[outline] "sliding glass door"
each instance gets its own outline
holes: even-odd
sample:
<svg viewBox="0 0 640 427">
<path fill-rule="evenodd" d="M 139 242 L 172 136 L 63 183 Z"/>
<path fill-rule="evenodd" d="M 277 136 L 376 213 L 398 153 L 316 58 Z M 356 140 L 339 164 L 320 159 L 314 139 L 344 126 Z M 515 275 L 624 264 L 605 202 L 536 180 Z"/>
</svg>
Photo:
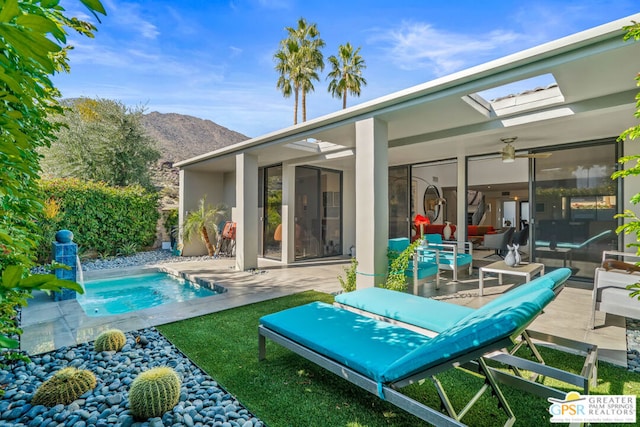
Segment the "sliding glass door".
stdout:
<svg viewBox="0 0 640 427">
<path fill-rule="evenodd" d="M 296 167 L 295 188 L 295 259 L 302 259 L 333 256 L 342 254 L 342 176 L 341 172 L 305 166 Z"/>
<path fill-rule="evenodd" d="M 549 158 L 535 159 L 535 173 L 533 184 L 535 199 L 531 214 L 535 219 L 535 252 L 536 260 L 548 266 L 564 266 L 571 267 L 575 276 L 593 279 L 594 270 L 600 263 L 602 250 L 618 250 L 618 239 L 616 234 L 617 220 L 613 218 L 617 210 L 617 182 L 610 178 L 616 166 L 616 145 L 613 140 L 606 143 L 600 142 L 596 144 L 556 151 Z"/>
<path fill-rule="evenodd" d="M 282 227 L 281 223 L 282 203 L 282 166 L 279 165 L 270 167 L 261 168 L 259 175 L 260 185 L 261 190 L 259 203 L 262 213 L 261 241 L 262 255 L 266 258 L 281 259 L 282 249 Z"/>
</svg>

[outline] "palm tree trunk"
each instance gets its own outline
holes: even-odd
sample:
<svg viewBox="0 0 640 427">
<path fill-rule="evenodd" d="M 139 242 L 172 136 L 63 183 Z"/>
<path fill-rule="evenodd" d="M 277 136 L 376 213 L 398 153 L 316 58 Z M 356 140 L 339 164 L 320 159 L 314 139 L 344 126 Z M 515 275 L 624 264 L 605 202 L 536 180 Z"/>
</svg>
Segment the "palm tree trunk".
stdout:
<svg viewBox="0 0 640 427">
<path fill-rule="evenodd" d="M 208 233 L 205 226 L 201 228 L 201 233 L 202 239 L 207 249 L 208 253 L 209 256 L 213 256 L 215 251 L 210 241 Z"/>
<path fill-rule="evenodd" d="M 299 88 L 294 88 L 294 125 L 296 125 L 298 120 L 298 113 L 299 93 Z"/>
<path fill-rule="evenodd" d="M 346 87 L 343 93 L 343 109 L 346 109 L 347 103 L 347 92 Z"/>
<path fill-rule="evenodd" d="M 306 90 L 304 89 L 302 89 L 302 103 L 301 101 L 302 107 L 302 122 L 306 122 Z"/>
</svg>

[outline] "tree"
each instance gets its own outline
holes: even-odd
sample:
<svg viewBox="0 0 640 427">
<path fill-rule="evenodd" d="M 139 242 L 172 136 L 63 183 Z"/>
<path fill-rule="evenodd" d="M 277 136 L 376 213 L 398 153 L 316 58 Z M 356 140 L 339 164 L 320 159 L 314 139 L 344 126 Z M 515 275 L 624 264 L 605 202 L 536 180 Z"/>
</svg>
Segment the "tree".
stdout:
<svg viewBox="0 0 640 427">
<path fill-rule="evenodd" d="M 215 248 L 211 242 L 210 233 L 217 237 L 218 231 L 217 225 L 224 217 L 226 213 L 226 207 L 219 205 L 215 207 L 206 204 L 206 198 L 202 198 L 199 202 L 198 209 L 194 211 L 189 212 L 184 222 L 183 226 L 184 240 L 189 242 L 195 235 L 199 235 L 206 247 L 209 256 L 213 256 L 215 252 Z"/>
<path fill-rule="evenodd" d="M 625 210 L 624 212 L 613 216 L 627 221 L 616 228 L 616 233 L 632 234 L 636 234 L 636 241 L 628 244 L 627 247 L 636 247 L 636 254 L 640 256 L 640 218 L 633 210 Z M 640 154 L 634 154 L 621 157 L 617 160 L 621 164 L 625 164 L 635 160 L 635 165 L 617 171 L 612 174 L 612 179 L 622 179 L 627 177 L 640 175 Z M 623 142 L 628 139 L 633 140 L 640 138 L 640 123 L 623 131 L 618 138 L 618 142 Z M 626 41 L 633 39 L 636 41 L 640 40 L 640 23 L 633 21 L 633 25 L 623 27 L 626 32 L 624 39 Z M 632 290 L 630 297 L 640 299 L 640 282 L 627 286 L 627 289 Z M 640 118 L 640 92 L 635 96 L 636 102 L 636 110 L 634 114 L 635 118 Z M 640 193 L 636 193 L 629 201 L 634 205 L 640 204 Z M 637 85 L 640 86 L 640 72 L 636 77 Z"/>
<path fill-rule="evenodd" d="M 355 51 L 349 42 L 344 45 L 340 45 L 338 49 L 338 56 L 331 55 L 328 59 L 332 69 L 329 73 L 327 77 L 332 79 L 329 84 L 328 89 L 332 96 L 338 98 L 342 98 L 344 110 L 347 104 L 347 93 L 356 96 L 360 96 L 361 86 L 366 86 L 367 82 L 362 76 L 362 70 L 366 68 L 365 60 L 359 54 L 361 48 L 359 46 Z"/>
<path fill-rule="evenodd" d="M 56 290 L 67 288 L 82 292 L 76 283 L 65 281 L 59 281 L 50 275 L 29 275 L 27 266 L 31 265 L 38 234 L 32 221 L 43 208 L 37 183 L 40 171 L 38 148 L 50 146 L 57 124 L 50 122 L 50 115 L 60 113 L 61 108 L 57 99 L 59 94 L 49 77 L 56 72 L 69 71 L 66 42 L 67 27 L 91 38 L 96 28 L 90 23 L 66 16 L 58 1 L 4 0 L 0 5 L 0 88 L 0 168 L 2 175 L 0 182 L 0 309 L 0 348 L 16 348 L 18 343 L 11 337 L 22 332 L 17 326 L 15 306 L 25 306 L 31 291 L 35 289 Z M 79 0 L 97 17 L 97 13 L 106 14 L 100 0 Z M 13 353 L 3 353 L 4 360 L 10 360 Z"/>
<path fill-rule="evenodd" d="M 629 247 L 636 247 L 638 256 L 640 253 L 640 218 L 636 213 L 631 210 L 625 210 L 624 212 L 616 215 L 615 218 L 622 218 L 628 221 L 620 226 L 616 229 L 616 233 L 623 233 L 628 234 L 635 233 L 637 237 L 636 242 L 626 245 Z M 635 165 L 629 167 L 612 173 L 612 179 L 623 178 L 640 175 L 640 154 L 633 154 L 621 157 L 618 161 L 621 164 L 625 164 L 635 160 Z M 628 139 L 633 140 L 640 138 L 640 123 L 623 131 L 617 141 L 622 142 Z M 640 40 L 640 23 L 633 21 L 633 25 L 623 27 L 626 32 L 624 39 L 626 41 L 631 39 Z M 635 118 L 640 118 L 640 92 L 636 96 L 636 110 L 634 114 Z M 640 204 L 640 193 L 636 193 L 629 201 L 634 205 Z M 637 85 L 640 86 L 640 72 L 636 77 Z"/>
<path fill-rule="evenodd" d="M 302 105 L 302 122 L 306 121 L 306 94 L 314 90 L 313 81 L 319 81 L 318 71 L 324 70 L 324 59 L 321 49 L 325 46 L 325 42 L 321 39 L 316 24 L 308 24 L 304 18 L 299 18 L 297 28 L 285 27 L 288 37 L 280 41 L 280 49 L 274 56 L 276 63 L 275 69 L 280 73 L 277 86 L 287 98 L 294 93 L 294 124 L 297 124 L 297 114 L 299 97 Z"/>
<path fill-rule="evenodd" d="M 66 53 L 68 48 L 64 47 L 68 27 L 88 37 L 92 37 L 95 27 L 90 23 L 65 16 L 63 8 L 55 1 L 4 0 L 0 7 L 0 98 L 0 168 L 2 172 L 0 185 L 0 270 L 11 264 L 29 264 L 35 245 L 35 231 L 32 219 L 43 207 L 39 198 L 37 182 L 40 171 L 38 148 L 48 146 L 52 140 L 57 124 L 50 122 L 50 115 L 60 113 L 61 109 L 57 98 L 59 94 L 49 77 L 56 72 L 69 71 Z M 80 0 L 91 12 L 105 14 L 105 10 L 99 0 Z"/>
<path fill-rule="evenodd" d="M 160 153 L 156 148 L 156 141 L 147 134 L 142 123 L 144 109 L 140 107 L 130 108 L 116 100 L 80 98 L 64 101 L 65 109 L 64 114 L 55 117 L 62 125 L 56 133 L 57 138 L 49 149 L 43 150 L 44 158 L 42 164 L 46 175 L 59 178 L 66 177 L 74 177 L 87 180 L 102 181 L 112 186 L 124 186 L 139 184 L 148 189 L 152 188 L 150 171 L 149 167 L 160 158 Z"/>
</svg>

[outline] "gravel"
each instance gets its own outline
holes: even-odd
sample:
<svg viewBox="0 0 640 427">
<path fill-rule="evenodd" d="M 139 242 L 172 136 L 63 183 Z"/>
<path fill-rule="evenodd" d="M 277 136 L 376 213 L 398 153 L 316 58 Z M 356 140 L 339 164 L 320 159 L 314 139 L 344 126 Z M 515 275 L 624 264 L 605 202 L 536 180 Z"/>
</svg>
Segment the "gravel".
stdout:
<svg viewBox="0 0 640 427">
<path fill-rule="evenodd" d="M 261 427 L 265 424 L 258 419 L 212 379 L 195 365 L 154 328 L 126 333 L 127 343 L 120 352 L 95 352 L 91 342 L 72 347 L 64 347 L 48 353 L 31 357 L 31 363 L 16 362 L 10 370 L 0 370 L 0 384 L 5 385 L 5 393 L 0 402 L 0 426 L 60 427 L 113 426 L 130 427 L 169 426 Z M 139 373 L 156 366 L 170 366 L 177 372 L 182 381 L 180 400 L 175 407 L 160 418 L 136 420 L 129 409 L 128 394 L 130 384 Z M 40 405 L 31 405 L 31 399 L 38 387 L 55 372 L 69 366 L 92 371 L 97 379 L 97 386 L 67 406 L 60 404 L 50 408 Z M 137 344 L 136 338 L 142 336 L 148 341 L 144 346 Z"/>
</svg>

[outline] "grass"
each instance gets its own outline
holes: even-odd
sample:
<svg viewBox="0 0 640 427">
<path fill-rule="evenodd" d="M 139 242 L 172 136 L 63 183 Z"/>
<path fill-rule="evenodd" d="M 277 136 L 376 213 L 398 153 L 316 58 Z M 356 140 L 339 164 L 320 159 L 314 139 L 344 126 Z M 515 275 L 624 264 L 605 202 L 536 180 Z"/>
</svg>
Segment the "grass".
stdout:
<svg viewBox="0 0 640 427">
<path fill-rule="evenodd" d="M 271 427 L 286 426 L 330 426 L 361 427 L 422 425 L 422 421 L 287 350 L 267 339 L 267 360 L 258 363 L 257 327 L 260 316 L 313 301 L 334 302 L 331 295 L 310 291 L 165 325 L 158 327 L 161 333 L 258 417 Z M 517 418 L 516 425 L 549 425 L 548 401 L 503 385 L 502 389 Z M 599 363 L 598 385 L 591 394 L 640 394 L 640 375 L 606 363 Z M 483 379 L 455 370 L 438 375 L 456 408 L 460 409 L 482 384 Z M 497 407 L 497 400 L 486 394 L 462 420 L 470 426 L 492 426 L 504 424 L 506 418 Z M 541 347 L 541 351 L 548 364 L 579 373 L 583 358 Z M 415 385 L 402 389 L 406 394 L 434 408 L 440 407 L 435 387 L 428 381 L 421 385 Z M 555 381 L 545 380 L 545 384 L 567 391 L 576 389 Z"/>
</svg>

